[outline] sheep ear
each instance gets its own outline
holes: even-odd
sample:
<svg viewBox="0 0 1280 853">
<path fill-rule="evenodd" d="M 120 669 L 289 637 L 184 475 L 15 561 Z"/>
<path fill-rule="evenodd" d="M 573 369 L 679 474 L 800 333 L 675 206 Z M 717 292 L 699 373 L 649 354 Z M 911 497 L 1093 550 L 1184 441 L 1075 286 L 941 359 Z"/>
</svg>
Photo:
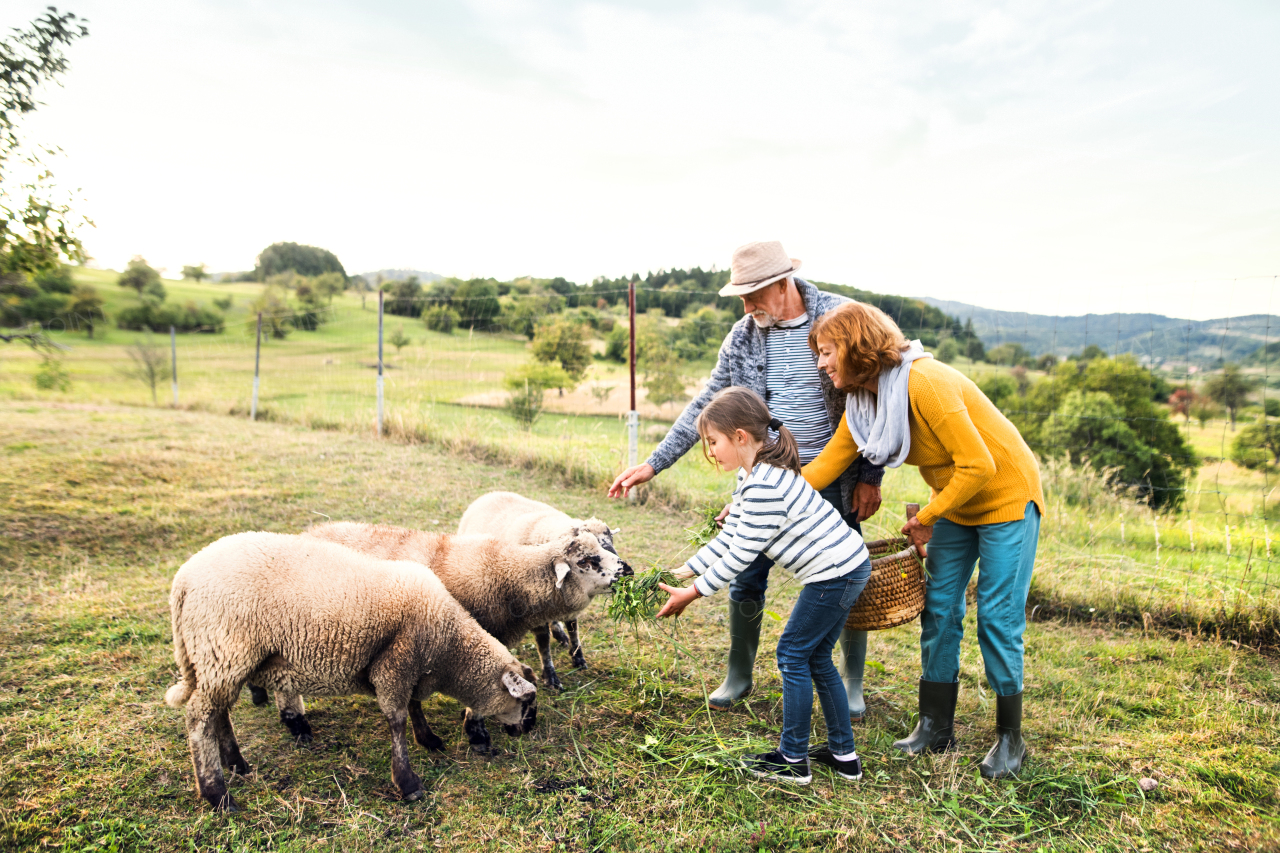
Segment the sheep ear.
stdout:
<svg viewBox="0 0 1280 853">
<path fill-rule="evenodd" d="M 536 687 L 528 681 L 515 673 L 509 671 L 503 673 L 502 682 L 507 689 L 511 696 L 518 700 L 522 700 L 531 694 L 536 693 Z"/>
<path fill-rule="evenodd" d="M 610 534 L 612 535 L 616 535 L 621 532 L 622 528 L 618 527 L 620 528 L 614 528 L 610 529 Z"/>
<path fill-rule="evenodd" d="M 557 562 L 555 565 L 556 576 L 557 580 L 555 585 L 557 589 L 561 588 L 564 580 L 571 570 L 569 565 L 564 562 Z"/>
</svg>

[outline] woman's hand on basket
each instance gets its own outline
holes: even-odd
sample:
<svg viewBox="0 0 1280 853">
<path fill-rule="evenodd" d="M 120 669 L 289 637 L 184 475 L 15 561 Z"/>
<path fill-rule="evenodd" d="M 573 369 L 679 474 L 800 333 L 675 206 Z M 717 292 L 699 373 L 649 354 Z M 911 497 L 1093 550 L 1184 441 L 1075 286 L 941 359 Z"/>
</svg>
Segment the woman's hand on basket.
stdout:
<svg viewBox="0 0 1280 853">
<path fill-rule="evenodd" d="M 688 605 L 701 596 L 695 586 L 685 587 L 672 587 L 665 584 L 659 584 L 660 588 L 669 593 L 670 597 L 666 603 L 656 614 L 656 618 L 664 618 L 670 616 L 679 616 Z"/>
<path fill-rule="evenodd" d="M 923 525 L 916 517 L 912 517 L 900 531 L 907 536 L 911 544 L 915 546 L 922 559 L 927 557 L 927 543 L 931 540 L 933 529 L 931 525 Z"/>
</svg>

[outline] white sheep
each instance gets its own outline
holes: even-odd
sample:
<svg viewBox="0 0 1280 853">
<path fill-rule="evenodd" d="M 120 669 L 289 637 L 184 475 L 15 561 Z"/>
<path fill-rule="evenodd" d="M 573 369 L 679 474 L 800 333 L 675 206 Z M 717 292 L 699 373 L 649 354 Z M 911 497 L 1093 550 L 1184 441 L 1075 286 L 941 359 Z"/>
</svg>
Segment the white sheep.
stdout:
<svg viewBox="0 0 1280 853">
<path fill-rule="evenodd" d="M 410 717 L 419 742 L 433 737 L 422 714 L 420 701 L 438 690 L 512 727 L 532 728 L 536 712 L 533 671 L 516 660 L 502 643 L 484 631 L 432 573 L 419 564 L 381 560 L 311 537 L 255 532 L 221 538 L 190 558 L 175 575 L 170 597 L 174 652 L 181 680 L 168 689 L 164 700 L 173 708 L 186 704 L 186 721 L 198 792 L 216 808 L 236 811 L 219 764 L 246 775 L 249 771 L 231 728 L 229 711 L 248 679 L 283 696 L 373 694 L 392 729 L 392 779 L 405 800 L 420 799 L 423 787 L 408 761 L 405 724 Z"/>
<path fill-rule="evenodd" d="M 613 538 L 615 531 L 598 518 L 576 519 L 550 505 L 510 492 L 499 491 L 486 494 L 474 501 L 463 514 L 458 527 L 458 534 L 489 534 L 520 544 L 544 544 L 576 529 L 586 530 L 596 535 L 605 549 L 616 554 Z M 578 633 L 577 613 L 559 623 L 533 627 L 545 683 L 559 690 L 562 686 L 552 661 L 550 641 L 552 637 L 569 648 L 572 662 L 579 670 L 587 666 Z"/>
<path fill-rule="evenodd" d="M 547 622 L 568 618 L 584 609 L 593 597 L 608 590 L 617 578 L 632 574 L 631 568 L 589 531 L 574 529 L 550 542 L 537 545 L 518 545 L 490 536 L 455 536 L 389 526 L 337 521 L 312 528 L 301 535 L 337 543 L 358 552 L 382 559 L 414 561 L 430 568 L 459 603 L 497 640 L 512 647 L 531 630 L 546 630 Z M 488 754 L 492 745 L 482 719 L 467 718 L 466 733 L 473 749 Z M 298 697 L 276 695 L 283 722 L 297 735 L 284 709 L 302 708 Z M 291 720 L 311 731 L 303 716 Z"/>
</svg>

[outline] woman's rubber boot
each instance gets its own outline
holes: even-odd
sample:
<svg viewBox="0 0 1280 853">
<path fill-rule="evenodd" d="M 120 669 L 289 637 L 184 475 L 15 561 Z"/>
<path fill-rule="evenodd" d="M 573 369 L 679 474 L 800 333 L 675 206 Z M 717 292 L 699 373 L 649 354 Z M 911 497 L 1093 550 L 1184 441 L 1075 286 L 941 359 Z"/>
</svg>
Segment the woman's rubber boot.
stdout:
<svg viewBox="0 0 1280 853">
<path fill-rule="evenodd" d="M 946 751 L 955 745 L 954 732 L 954 716 L 958 695 L 959 682 L 943 683 L 920 680 L 919 685 L 919 720 L 913 732 L 906 738 L 892 743 L 895 748 L 912 755 L 928 752 Z"/>
<path fill-rule="evenodd" d="M 1016 775 L 1020 772 L 1026 753 L 1026 747 L 1021 733 L 1022 711 L 1022 692 L 1006 697 L 996 696 L 997 716 L 997 741 L 980 764 L 980 770 L 982 777 L 990 779 L 1001 779 Z"/>
<path fill-rule="evenodd" d="M 837 666 L 846 690 L 851 721 L 861 721 L 865 715 L 865 703 L 863 693 L 863 676 L 865 664 L 867 643 L 867 632 L 851 630 L 845 627 L 840 634 Z"/>
<path fill-rule="evenodd" d="M 728 605 L 729 627 L 731 635 L 731 645 L 728 657 L 728 672 L 723 682 L 708 698 L 710 707 L 717 710 L 726 710 L 736 701 L 746 696 L 752 689 L 752 675 L 758 647 L 764 607 L 761 601 L 736 601 L 730 598 Z"/>
</svg>

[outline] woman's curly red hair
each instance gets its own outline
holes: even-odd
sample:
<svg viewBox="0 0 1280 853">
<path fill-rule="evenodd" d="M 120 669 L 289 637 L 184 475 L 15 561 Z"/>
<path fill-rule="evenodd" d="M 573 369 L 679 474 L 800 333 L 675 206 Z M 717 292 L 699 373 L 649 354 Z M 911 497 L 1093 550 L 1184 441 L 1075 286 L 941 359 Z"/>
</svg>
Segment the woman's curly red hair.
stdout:
<svg viewBox="0 0 1280 853">
<path fill-rule="evenodd" d="M 850 302 L 823 315 L 814 325 L 809 336 L 809 346 L 816 354 L 819 338 L 828 342 L 834 347 L 839 373 L 852 386 L 861 385 L 902 362 L 902 352 L 907 348 L 907 341 L 896 323 L 878 308 L 862 302 Z"/>
</svg>

